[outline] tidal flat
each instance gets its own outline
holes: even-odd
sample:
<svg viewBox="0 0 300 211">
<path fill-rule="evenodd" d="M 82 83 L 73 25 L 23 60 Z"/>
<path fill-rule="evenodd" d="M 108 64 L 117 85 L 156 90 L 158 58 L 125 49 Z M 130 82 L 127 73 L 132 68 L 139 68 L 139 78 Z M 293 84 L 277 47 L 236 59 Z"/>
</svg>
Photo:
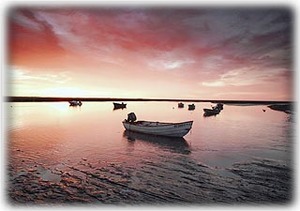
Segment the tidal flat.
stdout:
<svg viewBox="0 0 300 211">
<path fill-rule="evenodd" d="M 113 110 L 112 102 L 83 102 L 82 107 L 69 107 L 66 102 L 16 102 L 7 104 L 8 115 L 6 140 L 7 162 L 6 161 L 7 185 L 6 189 L 8 201 L 12 206 L 74 204 L 103 205 L 179 205 L 183 204 L 200 205 L 279 205 L 292 203 L 294 180 L 294 159 L 293 154 L 295 121 L 293 114 L 273 110 L 264 105 L 241 106 L 225 104 L 224 109 L 218 116 L 203 117 L 203 108 L 211 107 L 211 103 L 203 102 L 195 103 L 197 109 L 190 111 L 186 108 L 177 108 L 176 102 L 130 102 L 126 109 Z M 190 120 L 194 121 L 192 129 L 180 142 L 160 137 L 126 132 L 121 123 L 132 110 L 137 114 L 138 119 L 143 120 L 165 121 L 176 122 Z"/>
</svg>

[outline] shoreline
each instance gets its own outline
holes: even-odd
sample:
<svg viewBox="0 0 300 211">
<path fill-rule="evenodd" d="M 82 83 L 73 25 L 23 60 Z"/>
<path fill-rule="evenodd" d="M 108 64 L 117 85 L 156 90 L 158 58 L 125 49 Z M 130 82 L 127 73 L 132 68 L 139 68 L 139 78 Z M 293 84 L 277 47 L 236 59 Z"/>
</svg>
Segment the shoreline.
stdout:
<svg viewBox="0 0 300 211">
<path fill-rule="evenodd" d="M 283 104 L 292 104 L 295 102 L 291 101 L 272 101 L 250 100 L 213 100 L 191 99 L 174 99 L 152 98 L 94 98 L 72 97 L 21 97 L 7 96 L 5 97 L 4 98 L 4 102 L 58 102 L 74 100 L 74 99 L 87 102 L 92 102 L 121 101 L 153 101 L 180 102 L 209 102 L 214 103 L 235 104 L 257 104 L 262 105 Z"/>
</svg>

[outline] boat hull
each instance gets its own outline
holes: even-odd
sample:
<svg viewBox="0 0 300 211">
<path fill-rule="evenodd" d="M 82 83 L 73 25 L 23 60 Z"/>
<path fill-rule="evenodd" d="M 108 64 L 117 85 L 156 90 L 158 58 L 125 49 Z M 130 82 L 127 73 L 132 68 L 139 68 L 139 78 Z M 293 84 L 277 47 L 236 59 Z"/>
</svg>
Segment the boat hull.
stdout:
<svg viewBox="0 0 300 211">
<path fill-rule="evenodd" d="M 188 110 L 195 110 L 195 105 L 193 104 L 189 105 L 188 106 Z"/>
<path fill-rule="evenodd" d="M 182 137 L 187 134 L 190 130 L 192 126 L 193 121 L 189 121 L 180 123 L 162 123 L 158 122 L 140 121 L 135 122 L 131 123 L 126 121 L 122 122 L 126 130 L 138 132 L 147 134 L 164 136 L 173 137 Z"/>
<path fill-rule="evenodd" d="M 178 108 L 184 108 L 184 104 L 182 103 L 178 103 Z"/>
<path fill-rule="evenodd" d="M 73 100 L 74 101 L 69 101 L 69 105 L 72 106 L 81 106 L 82 104 L 82 102 L 81 101 L 77 101 Z"/>
<path fill-rule="evenodd" d="M 209 116 L 216 115 L 220 113 L 220 110 L 216 109 L 203 109 L 204 113 L 204 116 Z"/>
<path fill-rule="evenodd" d="M 114 109 L 122 109 L 126 108 L 126 105 L 128 104 L 120 103 L 113 103 L 114 107 Z"/>
</svg>

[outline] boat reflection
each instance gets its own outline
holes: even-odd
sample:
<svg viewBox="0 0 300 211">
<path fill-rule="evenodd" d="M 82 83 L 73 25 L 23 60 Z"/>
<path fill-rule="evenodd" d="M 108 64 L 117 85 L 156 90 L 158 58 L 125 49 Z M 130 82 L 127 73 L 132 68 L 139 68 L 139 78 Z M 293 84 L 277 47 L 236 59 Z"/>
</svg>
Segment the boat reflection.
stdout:
<svg viewBox="0 0 300 211">
<path fill-rule="evenodd" d="M 212 116 L 216 117 L 219 113 L 205 113 L 204 112 L 203 117 L 211 117 Z"/>
<path fill-rule="evenodd" d="M 115 108 L 114 106 L 113 111 L 126 109 L 126 107 L 122 108 Z"/>
<path fill-rule="evenodd" d="M 175 153 L 189 154 L 191 153 L 189 144 L 187 142 L 184 138 L 180 137 L 171 137 L 159 136 L 141 133 L 125 130 L 122 136 L 126 138 L 126 139 L 132 143 L 133 143 L 138 140 L 139 141 L 144 141 L 152 144 L 158 146 L 160 146 L 168 151 L 177 152 Z"/>
</svg>

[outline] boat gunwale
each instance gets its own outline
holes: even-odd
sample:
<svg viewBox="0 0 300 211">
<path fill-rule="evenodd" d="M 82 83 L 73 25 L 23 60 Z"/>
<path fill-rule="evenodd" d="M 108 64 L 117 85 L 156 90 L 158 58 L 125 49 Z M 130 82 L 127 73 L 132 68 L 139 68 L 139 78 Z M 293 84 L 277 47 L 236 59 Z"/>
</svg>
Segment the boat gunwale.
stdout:
<svg viewBox="0 0 300 211">
<path fill-rule="evenodd" d="M 134 122 L 126 122 L 124 119 L 123 123 L 128 123 L 126 124 L 132 125 L 144 127 L 161 127 L 175 125 L 179 125 L 192 124 L 193 122 L 193 120 L 183 122 L 175 123 L 164 122 L 146 121 L 142 120 Z M 145 123 L 144 122 L 152 124 L 157 124 L 155 125 L 147 125 L 141 123 Z"/>
<path fill-rule="evenodd" d="M 119 103 L 113 102 L 114 105 L 127 105 L 127 103 Z"/>
</svg>

